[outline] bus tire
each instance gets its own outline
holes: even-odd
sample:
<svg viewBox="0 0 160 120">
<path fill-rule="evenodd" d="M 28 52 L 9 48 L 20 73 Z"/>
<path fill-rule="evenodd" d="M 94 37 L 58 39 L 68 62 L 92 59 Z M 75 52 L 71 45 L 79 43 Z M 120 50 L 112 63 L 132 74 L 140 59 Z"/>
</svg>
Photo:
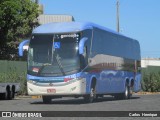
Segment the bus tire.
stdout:
<svg viewBox="0 0 160 120">
<path fill-rule="evenodd" d="M 131 87 L 127 84 L 126 84 L 124 93 L 119 93 L 114 95 L 114 98 L 117 100 L 130 99 L 132 95 L 131 92 Z"/>
<path fill-rule="evenodd" d="M 2 100 L 8 100 L 8 91 L 6 89 L 6 92 L 2 94 Z"/>
<path fill-rule="evenodd" d="M 13 92 L 14 91 L 10 90 L 8 92 L 8 98 L 7 96 L 8 100 L 12 100 Z"/>
<path fill-rule="evenodd" d="M 12 89 L 12 99 L 16 98 L 15 97 L 15 86 L 13 86 Z"/>
<path fill-rule="evenodd" d="M 42 99 L 44 104 L 48 104 L 52 102 L 50 101 L 52 100 L 50 96 L 42 96 Z"/>
<path fill-rule="evenodd" d="M 16 92 L 12 91 L 12 99 L 16 98 L 15 97 L 15 93 Z"/>
<path fill-rule="evenodd" d="M 90 91 L 90 94 L 89 95 L 85 95 L 84 98 L 85 102 L 89 103 L 93 103 L 96 97 L 96 92 L 95 87 L 92 87 Z"/>
<path fill-rule="evenodd" d="M 131 95 L 131 89 L 129 85 L 127 84 L 126 83 L 125 90 L 125 91 L 122 95 L 122 99 L 130 99 Z"/>
<path fill-rule="evenodd" d="M 10 94 L 9 90 L 10 92 L 9 87 L 7 87 L 5 93 L 2 94 L 2 100 L 9 100 L 9 95 Z"/>
</svg>

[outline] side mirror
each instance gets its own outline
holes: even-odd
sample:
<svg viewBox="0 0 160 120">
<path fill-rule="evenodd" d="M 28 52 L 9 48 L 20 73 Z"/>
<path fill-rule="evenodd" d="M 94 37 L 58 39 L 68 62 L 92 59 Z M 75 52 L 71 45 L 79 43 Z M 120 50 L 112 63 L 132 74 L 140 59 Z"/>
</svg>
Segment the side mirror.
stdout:
<svg viewBox="0 0 160 120">
<path fill-rule="evenodd" d="M 81 54 L 81 56 L 84 52 L 84 47 L 85 43 L 88 39 L 89 38 L 85 37 L 81 39 L 79 45 L 79 54 Z"/>
<path fill-rule="evenodd" d="M 81 69 L 84 69 L 86 66 L 88 62 L 87 59 L 87 47 L 85 46 L 85 42 L 89 39 L 85 37 L 81 39 L 79 45 L 79 52 L 81 65 Z"/>
<path fill-rule="evenodd" d="M 19 53 L 18 51 L 19 55 L 20 56 L 22 57 L 23 55 L 23 47 L 30 42 L 29 40 L 25 40 L 19 44 L 19 49 L 18 47 Z"/>
</svg>

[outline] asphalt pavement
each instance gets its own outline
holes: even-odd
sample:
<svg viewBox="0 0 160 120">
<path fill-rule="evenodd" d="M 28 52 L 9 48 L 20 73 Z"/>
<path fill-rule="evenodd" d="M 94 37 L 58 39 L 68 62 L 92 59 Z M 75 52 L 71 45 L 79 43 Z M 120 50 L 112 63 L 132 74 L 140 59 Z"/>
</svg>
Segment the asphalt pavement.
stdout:
<svg viewBox="0 0 160 120">
<path fill-rule="evenodd" d="M 33 111 L 37 112 L 46 111 L 52 111 L 54 115 L 57 111 L 64 113 L 68 110 L 71 114 L 76 111 L 80 111 L 88 114 L 88 117 L 76 117 L 73 113 L 73 117 L 62 117 L 57 114 L 57 117 L 51 117 L 43 118 L 45 117 L 39 118 L 17 118 L 16 116 L 15 120 L 23 119 L 36 120 L 46 119 L 47 120 L 64 120 L 68 119 L 73 120 L 101 120 L 108 120 L 106 119 L 113 120 L 159 120 L 160 118 L 160 117 L 130 117 L 119 117 L 122 115 L 115 115 L 116 116 L 114 117 L 96 117 L 96 113 L 97 112 L 93 112 L 95 113 L 95 115 L 91 114 L 91 112 L 90 111 L 98 111 L 97 114 L 100 111 L 113 111 L 114 115 L 116 112 L 116 111 L 120 112 L 127 111 L 152 111 L 150 112 L 156 111 L 160 111 L 160 94 L 153 94 L 149 95 L 133 95 L 132 99 L 126 100 L 116 100 L 111 96 L 104 96 L 104 98 L 99 98 L 96 102 L 92 103 L 85 103 L 82 98 L 71 98 L 53 99 L 51 104 L 44 104 L 40 98 L 38 99 L 33 99 L 29 97 L 25 97 L 17 98 L 14 100 L 0 100 L 0 111 L 18 111 L 16 112 L 28 111 L 26 112 Z M 0 118 L 0 119 L 5 120 L 12 119 L 14 118 Z M 133 112 L 131 112 L 132 115 L 137 115 Z M 89 117 L 89 113 L 92 116 L 95 116 L 93 117 Z M 107 114 L 107 113 L 108 112 L 104 113 Z M 156 112 L 159 113 L 160 113 L 160 112 Z"/>
</svg>

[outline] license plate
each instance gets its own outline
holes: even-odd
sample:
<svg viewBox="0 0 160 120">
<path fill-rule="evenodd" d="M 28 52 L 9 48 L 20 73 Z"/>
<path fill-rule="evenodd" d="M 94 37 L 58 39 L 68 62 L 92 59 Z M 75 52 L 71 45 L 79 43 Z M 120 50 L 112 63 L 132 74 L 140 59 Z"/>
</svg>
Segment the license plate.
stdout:
<svg viewBox="0 0 160 120">
<path fill-rule="evenodd" d="M 56 93 L 56 89 L 47 89 L 47 93 Z"/>
</svg>

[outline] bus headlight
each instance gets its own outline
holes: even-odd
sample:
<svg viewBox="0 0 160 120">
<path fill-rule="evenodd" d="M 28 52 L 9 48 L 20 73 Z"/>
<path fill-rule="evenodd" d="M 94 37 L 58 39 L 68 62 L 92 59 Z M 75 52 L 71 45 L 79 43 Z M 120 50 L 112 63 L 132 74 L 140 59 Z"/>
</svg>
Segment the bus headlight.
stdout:
<svg viewBox="0 0 160 120">
<path fill-rule="evenodd" d="M 35 84 L 37 83 L 37 81 L 29 80 L 28 79 L 28 83 Z"/>
</svg>

